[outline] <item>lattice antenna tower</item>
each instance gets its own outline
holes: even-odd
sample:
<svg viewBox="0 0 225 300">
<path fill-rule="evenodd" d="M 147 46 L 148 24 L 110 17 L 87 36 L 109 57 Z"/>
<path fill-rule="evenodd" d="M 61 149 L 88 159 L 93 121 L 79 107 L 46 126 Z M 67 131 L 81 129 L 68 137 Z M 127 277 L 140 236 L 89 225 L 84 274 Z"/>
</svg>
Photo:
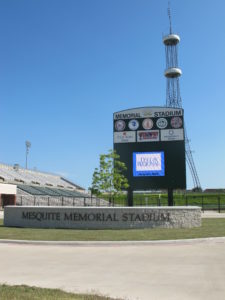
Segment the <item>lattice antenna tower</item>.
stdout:
<svg viewBox="0 0 225 300">
<path fill-rule="evenodd" d="M 166 106 L 171 107 L 182 107 L 181 99 L 180 95 L 179 78 L 182 74 L 181 70 L 178 66 L 178 48 L 177 46 L 180 41 L 180 37 L 176 34 L 172 34 L 172 28 L 171 15 L 170 2 L 168 8 L 168 13 L 170 25 L 170 33 L 163 38 L 163 41 L 165 45 L 166 59 L 166 69 L 164 74 L 166 78 L 167 83 L 166 94 Z"/>
<path fill-rule="evenodd" d="M 163 37 L 163 42 L 165 46 L 166 60 L 166 69 L 164 73 L 166 80 L 166 106 L 176 108 L 182 108 L 182 102 L 180 94 L 179 78 L 182 74 L 181 70 L 178 66 L 178 45 L 180 41 L 179 35 L 173 33 L 172 27 L 171 14 L 170 2 L 168 2 L 168 13 L 170 28 L 169 34 Z M 195 166 L 189 141 L 187 137 L 187 132 L 185 127 L 185 142 L 186 160 L 191 172 L 192 177 L 195 189 L 201 189 L 201 187 L 197 171 Z"/>
</svg>

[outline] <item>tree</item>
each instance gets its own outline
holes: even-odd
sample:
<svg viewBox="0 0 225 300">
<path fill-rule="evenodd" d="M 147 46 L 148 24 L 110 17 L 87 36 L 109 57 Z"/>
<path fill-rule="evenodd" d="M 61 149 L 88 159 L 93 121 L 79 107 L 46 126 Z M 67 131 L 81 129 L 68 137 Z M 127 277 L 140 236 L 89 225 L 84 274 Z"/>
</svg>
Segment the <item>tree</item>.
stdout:
<svg viewBox="0 0 225 300">
<path fill-rule="evenodd" d="M 128 188 L 129 186 L 127 178 L 122 173 L 127 169 L 125 164 L 119 160 L 120 156 L 114 150 L 109 150 L 109 154 L 101 154 L 100 157 L 99 168 L 95 168 L 93 175 L 92 182 L 92 186 L 91 190 L 93 194 L 100 195 L 98 194 L 106 193 L 109 195 L 110 199 L 121 192 L 123 190 Z"/>
</svg>

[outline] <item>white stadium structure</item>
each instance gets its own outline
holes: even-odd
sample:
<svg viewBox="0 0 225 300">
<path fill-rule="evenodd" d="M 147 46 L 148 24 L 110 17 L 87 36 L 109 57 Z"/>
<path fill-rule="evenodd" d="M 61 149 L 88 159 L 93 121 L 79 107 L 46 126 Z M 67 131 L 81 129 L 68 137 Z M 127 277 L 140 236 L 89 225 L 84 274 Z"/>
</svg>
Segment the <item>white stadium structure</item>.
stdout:
<svg viewBox="0 0 225 300">
<path fill-rule="evenodd" d="M 0 206 L 11 205 L 40 205 L 44 206 L 47 205 L 54 206 L 59 205 L 76 206 L 107 205 L 106 201 L 91 197 L 82 187 L 64 178 L 59 175 L 21 168 L 17 163 L 13 166 L 0 163 Z"/>
</svg>

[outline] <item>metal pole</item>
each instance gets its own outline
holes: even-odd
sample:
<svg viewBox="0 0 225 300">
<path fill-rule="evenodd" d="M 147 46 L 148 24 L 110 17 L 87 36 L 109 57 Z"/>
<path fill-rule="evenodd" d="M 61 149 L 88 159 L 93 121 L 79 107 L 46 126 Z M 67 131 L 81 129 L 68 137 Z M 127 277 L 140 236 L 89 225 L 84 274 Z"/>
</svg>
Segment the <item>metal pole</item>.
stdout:
<svg viewBox="0 0 225 300">
<path fill-rule="evenodd" d="M 128 189 L 127 196 L 127 200 L 128 206 L 133 206 L 133 190 L 132 189 Z"/>
<path fill-rule="evenodd" d="M 220 196 L 218 196 L 218 210 L 219 214 L 221 211 L 220 198 Z"/>
<path fill-rule="evenodd" d="M 27 168 L 27 160 L 28 152 L 26 148 L 26 170 Z"/>
<path fill-rule="evenodd" d="M 172 188 L 168 188 L 168 206 L 173 206 L 173 189 Z"/>
</svg>

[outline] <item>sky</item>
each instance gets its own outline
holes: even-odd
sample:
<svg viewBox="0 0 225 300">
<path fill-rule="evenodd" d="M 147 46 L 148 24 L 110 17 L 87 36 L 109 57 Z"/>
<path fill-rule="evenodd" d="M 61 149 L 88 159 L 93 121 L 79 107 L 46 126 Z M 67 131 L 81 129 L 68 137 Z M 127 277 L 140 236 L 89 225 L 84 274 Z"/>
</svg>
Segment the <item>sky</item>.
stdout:
<svg viewBox="0 0 225 300">
<path fill-rule="evenodd" d="M 94 169 L 99 163 L 99 155 L 113 148 L 113 131 L 112 118 L 114 112 L 135 107 L 152 106 L 164 106 L 166 102 L 166 80 L 164 76 L 165 62 L 165 50 L 161 39 L 169 30 L 167 11 L 168 1 L 163 0 L 5 0 L 0 0 L 0 111 L 1 133 L 0 162 L 12 165 L 17 163 L 25 168 L 25 140 L 31 141 L 31 146 L 28 158 L 28 168 L 62 175 L 86 188 L 90 187 Z M 173 31 L 179 34 L 181 39 L 179 46 L 179 65 L 183 73 L 180 79 L 180 86 L 187 130 L 200 182 L 203 188 L 225 188 L 225 75 L 225 0 L 171 0 L 171 6 Z M 193 181 L 187 169 L 187 186 L 192 189 Z"/>
</svg>

